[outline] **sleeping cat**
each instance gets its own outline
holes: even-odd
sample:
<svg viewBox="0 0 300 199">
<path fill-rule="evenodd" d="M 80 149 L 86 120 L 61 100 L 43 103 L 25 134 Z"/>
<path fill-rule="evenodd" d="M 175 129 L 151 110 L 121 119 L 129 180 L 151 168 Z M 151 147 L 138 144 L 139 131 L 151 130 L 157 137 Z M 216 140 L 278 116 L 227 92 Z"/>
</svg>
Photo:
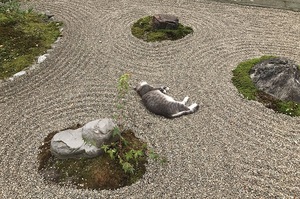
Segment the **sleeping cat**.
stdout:
<svg viewBox="0 0 300 199">
<path fill-rule="evenodd" d="M 143 103 L 148 110 L 158 115 L 160 115 L 164 116 L 168 118 L 173 118 L 178 117 L 184 115 L 191 114 L 195 112 L 199 109 L 199 105 L 195 103 L 189 106 L 184 105 L 187 103 L 187 102 L 189 98 L 187 97 L 184 98 L 183 101 L 176 101 L 171 97 L 165 94 L 169 88 L 167 87 L 160 87 L 156 88 L 148 84 L 148 83 L 144 81 L 140 83 L 139 83 L 135 89 L 140 96 L 141 96 L 142 100 Z"/>
</svg>

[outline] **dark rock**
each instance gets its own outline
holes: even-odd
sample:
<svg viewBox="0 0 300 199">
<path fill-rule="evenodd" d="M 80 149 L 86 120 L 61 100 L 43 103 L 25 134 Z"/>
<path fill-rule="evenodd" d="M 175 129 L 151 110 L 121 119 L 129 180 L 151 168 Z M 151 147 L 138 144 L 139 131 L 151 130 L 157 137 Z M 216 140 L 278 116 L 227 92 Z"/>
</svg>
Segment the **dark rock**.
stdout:
<svg viewBox="0 0 300 199">
<path fill-rule="evenodd" d="M 159 15 L 154 15 L 152 19 L 152 25 L 154 29 L 177 29 L 179 25 L 179 20 L 176 16 L 163 14 L 157 14 Z"/>
<path fill-rule="evenodd" d="M 300 73 L 299 69 L 295 62 L 286 58 L 272 58 L 256 64 L 250 71 L 250 76 L 252 80 L 258 89 L 278 99 L 299 102 L 300 104 L 300 81 L 299 77 Z"/>
</svg>

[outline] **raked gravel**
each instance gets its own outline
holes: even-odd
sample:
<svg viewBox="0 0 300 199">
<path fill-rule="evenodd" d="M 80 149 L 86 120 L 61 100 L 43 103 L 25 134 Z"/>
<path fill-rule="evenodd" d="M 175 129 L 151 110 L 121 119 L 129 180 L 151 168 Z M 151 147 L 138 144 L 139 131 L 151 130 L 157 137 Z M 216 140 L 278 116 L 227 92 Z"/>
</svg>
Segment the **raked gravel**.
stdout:
<svg viewBox="0 0 300 199">
<path fill-rule="evenodd" d="M 51 199 L 58 198 L 234 198 L 296 198 L 300 196 L 300 118 L 275 113 L 256 102 L 243 99 L 231 82 L 232 71 L 238 63 L 247 59 L 267 54 L 287 57 L 300 63 L 300 13 L 284 10 L 240 6 L 200 0 L 84 0 L 35 0 L 28 3 L 37 10 L 54 14 L 56 20 L 63 21 L 64 27 L 63 36 L 47 58 L 41 65 L 12 81 L 0 81 L 0 198 L 39 198 Z M 190 103 L 195 102 L 200 103 L 200 110 L 194 114 L 171 120 L 150 114 L 141 104 L 139 96 L 134 91 L 130 90 L 127 108 L 129 118 L 126 125 L 135 130 L 137 136 L 144 140 L 157 152 L 168 159 L 168 164 L 162 166 L 151 161 L 143 178 L 133 185 L 115 190 L 79 190 L 45 182 L 38 173 L 37 152 L 44 138 L 48 133 L 65 128 L 75 123 L 85 123 L 99 118 L 110 117 L 117 111 L 115 107 L 116 86 L 118 77 L 126 72 L 132 73 L 131 88 L 142 79 L 152 84 L 170 86 L 170 95 L 181 101 L 186 96 L 190 96 Z M 130 29 L 133 23 L 143 16 L 152 15 L 158 13 L 174 14 L 179 17 L 180 22 L 193 28 L 195 33 L 180 40 L 157 43 L 146 43 L 132 36 Z"/>
</svg>

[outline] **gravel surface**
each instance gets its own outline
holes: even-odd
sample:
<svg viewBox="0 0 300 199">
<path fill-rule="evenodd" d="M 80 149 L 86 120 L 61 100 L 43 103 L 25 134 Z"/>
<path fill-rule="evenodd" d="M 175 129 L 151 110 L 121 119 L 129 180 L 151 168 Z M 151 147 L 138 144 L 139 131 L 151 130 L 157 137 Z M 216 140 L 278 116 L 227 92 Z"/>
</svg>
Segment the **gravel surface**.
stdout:
<svg viewBox="0 0 300 199">
<path fill-rule="evenodd" d="M 215 2 L 184 0 L 149 0 L 145 1 L 131 0 L 38 0 L 29 2 L 39 11 L 50 11 L 56 19 L 64 22 L 63 37 L 47 59 L 39 67 L 12 81 L 0 81 L 0 198 L 152 198 L 292 198 L 300 195 L 300 119 L 275 113 L 257 102 L 244 100 L 231 83 L 232 71 L 238 63 L 247 59 L 267 54 L 283 56 L 300 62 L 300 13 L 281 10 L 224 4 Z M 170 86 L 170 94 L 180 101 L 188 94 L 191 103 L 196 102 L 200 104 L 200 110 L 194 114 L 171 120 L 150 114 L 141 104 L 139 96 L 131 89 L 127 109 L 129 117 L 127 125 L 135 130 L 137 136 L 143 139 L 157 152 L 168 159 L 168 164 L 163 166 L 151 161 L 143 178 L 131 186 L 112 191 L 79 190 L 46 183 L 37 172 L 38 165 L 37 158 L 38 148 L 47 134 L 53 131 L 65 128 L 75 123 L 85 123 L 99 118 L 110 117 L 116 111 L 115 104 L 116 86 L 118 77 L 126 72 L 132 73 L 132 88 L 141 80 L 145 80 L 152 84 Z M 146 43 L 132 36 L 130 26 L 141 17 L 159 13 L 167 13 L 176 15 L 184 25 L 192 26 L 195 33 L 177 41 L 169 41 L 158 43 Z"/>
</svg>

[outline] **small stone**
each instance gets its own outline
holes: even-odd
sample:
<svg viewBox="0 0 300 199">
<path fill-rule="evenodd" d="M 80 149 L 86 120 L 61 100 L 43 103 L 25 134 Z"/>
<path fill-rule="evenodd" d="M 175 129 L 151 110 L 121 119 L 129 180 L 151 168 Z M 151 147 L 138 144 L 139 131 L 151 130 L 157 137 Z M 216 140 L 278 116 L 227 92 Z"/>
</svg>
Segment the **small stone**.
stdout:
<svg viewBox="0 0 300 199">
<path fill-rule="evenodd" d="M 49 54 L 46 54 L 42 55 L 38 57 L 38 62 L 37 60 L 38 64 L 39 64 L 45 61 L 47 57 L 48 55 L 49 57 Z"/>
<path fill-rule="evenodd" d="M 18 77 L 26 74 L 26 71 L 21 71 L 13 75 L 13 77 Z"/>
</svg>

